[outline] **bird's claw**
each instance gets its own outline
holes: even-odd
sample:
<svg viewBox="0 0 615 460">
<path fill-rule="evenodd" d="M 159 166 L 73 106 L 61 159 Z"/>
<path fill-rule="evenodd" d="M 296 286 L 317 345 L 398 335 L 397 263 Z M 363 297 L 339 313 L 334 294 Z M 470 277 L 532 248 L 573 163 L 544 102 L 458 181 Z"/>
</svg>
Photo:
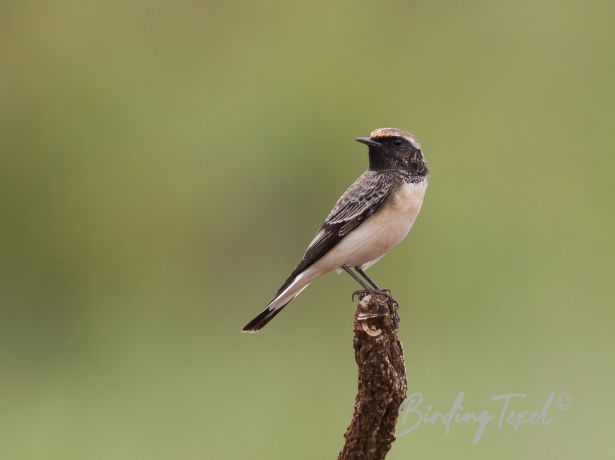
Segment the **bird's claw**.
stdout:
<svg viewBox="0 0 615 460">
<path fill-rule="evenodd" d="M 355 300 L 355 296 L 359 298 L 359 301 L 363 299 L 363 297 L 367 296 L 368 295 L 372 292 L 372 290 L 360 289 L 353 292 L 351 298 L 353 302 Z"/>
<path fill-rule="evenodd" d="M 371 288 L 369 289 L 360 289 L 353 292 L 351 298 L 353 302 L 355 300 L 355 296 L 358 297 L 359 301 L 363 299 L 363 297 L 364 297 L 373 293 L 381 293 L 386 295 L 390 297 L 392 292 L 388 289 L 375 289 Z"/>
</svg>

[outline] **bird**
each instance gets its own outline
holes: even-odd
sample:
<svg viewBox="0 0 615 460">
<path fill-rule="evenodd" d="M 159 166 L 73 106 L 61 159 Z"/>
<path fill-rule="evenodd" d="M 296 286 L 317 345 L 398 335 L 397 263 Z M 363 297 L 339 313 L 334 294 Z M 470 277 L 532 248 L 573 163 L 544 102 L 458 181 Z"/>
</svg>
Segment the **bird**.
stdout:
<svg viewBox="0 0 615 460">
<path fill-rule="evenodd" d="M 365 273 L 366 269 L 378 261 L 406 237 L 421 210 L 429 178 L 429 171 L 421 146 L 416 137 L 406 131 L 395 128 L 382 128 L 372 131 L 368 137 L 359 137 L 355 140 L 368 146 L 369 166 L 341 196 L 308 246 L 301 260 L 268 304 L 259 314 L 243 327 L 242 332 L 256 333 L 261 329 L 316 279 L 332 271 L 346 272 L 366 290 L 380 290 L 379 286 Z"/>
</svg>

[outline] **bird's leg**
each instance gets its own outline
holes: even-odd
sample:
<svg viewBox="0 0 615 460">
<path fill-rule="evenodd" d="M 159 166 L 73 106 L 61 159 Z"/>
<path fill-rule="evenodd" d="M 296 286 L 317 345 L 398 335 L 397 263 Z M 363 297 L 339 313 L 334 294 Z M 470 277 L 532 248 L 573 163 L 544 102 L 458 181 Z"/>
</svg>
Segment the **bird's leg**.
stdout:
<svg viewBox="0 0 615 460">
<path fill-rule="evenodd" d="M 357 290 L 352 293 L 352 299 L 354 302 L 354 297 L 357 296 L 361 299 L 375 290 L 370 286 L 366 285 L 363 281 L 349 266 L 343 265 L 341 268 L 345 271 L 356 281 L 360 284 L 363 289 Z"/>
<path fill-rule="evenodd" d="M 355 269 L 373 288 L 379 291 L 381 291 L 381 290 L 377 284 L 365 273 L 366 272 L 359 267 L 361 266 L 356 266 Z"/>
<path fill-rule="evenodd" d="M 351 268 L 344 264 L 341 268 L 347 273 L 365 289 L 363 290 L 369 291 L 370 287 L 365 284 L 361 278 L 354 273 Z"/>
</svg>

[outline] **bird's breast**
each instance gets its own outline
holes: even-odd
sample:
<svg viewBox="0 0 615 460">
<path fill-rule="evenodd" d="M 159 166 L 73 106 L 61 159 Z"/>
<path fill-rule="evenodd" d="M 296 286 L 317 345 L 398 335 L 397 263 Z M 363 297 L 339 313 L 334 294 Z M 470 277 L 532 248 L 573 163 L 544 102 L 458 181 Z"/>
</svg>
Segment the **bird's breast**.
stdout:
<svg viewBox="0 0 615 460">
<path fill-rule="evenodd" d="M 394 191 L 377 211 L 346 236 L 316 264 L 324 272 L 344 265 L 355 266 L 363 265 L 380 258 L 405 238 L 415 221 L 420 211 L 428 181 L 424 181 L 420 183 L 408 183 L 402 185 Z"/>
<path fill-rule="evenodd" d="M 402 216 L 404 215 L 410 217 L 419 212 L 423 201 L 427 185 L 427 179 L 418 183 L 406 183 L 400 186 L 396 191 L 392 193 L 385 205 L 389 207 L 393 212 L 397 212 Z"/>
<path fill-rule="evenodd" d="M 427 185 L 427 180 L 417 183 L 405 183 L 392 193 L 387 201 L 380 210 L 371 217 L 373 218 L 381 229 L 380 236 L 383 248 L 382 249 L 386 252 L 403 240 L 413 225 L 420 211 L 423 201 Z"/>
</svg>

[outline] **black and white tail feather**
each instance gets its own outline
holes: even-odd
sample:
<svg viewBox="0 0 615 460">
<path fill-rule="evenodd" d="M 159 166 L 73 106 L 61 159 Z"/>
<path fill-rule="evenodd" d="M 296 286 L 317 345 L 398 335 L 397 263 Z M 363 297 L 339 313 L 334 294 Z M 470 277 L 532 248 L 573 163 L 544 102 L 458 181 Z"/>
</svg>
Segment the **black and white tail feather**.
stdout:
<svg viewBox="0 0 615 460">
<path fill-rule="evenodd" d="M 270 321 L 304 289 L 309 285 L 309 281 L 306 283 L 302 283 L 304 276 L 295 269 L 291 275 L 280 288 L 269 304 L 253 319 L 243 328 L 243 332 L 257 332 L 262 328 Z"/>
</svg>

